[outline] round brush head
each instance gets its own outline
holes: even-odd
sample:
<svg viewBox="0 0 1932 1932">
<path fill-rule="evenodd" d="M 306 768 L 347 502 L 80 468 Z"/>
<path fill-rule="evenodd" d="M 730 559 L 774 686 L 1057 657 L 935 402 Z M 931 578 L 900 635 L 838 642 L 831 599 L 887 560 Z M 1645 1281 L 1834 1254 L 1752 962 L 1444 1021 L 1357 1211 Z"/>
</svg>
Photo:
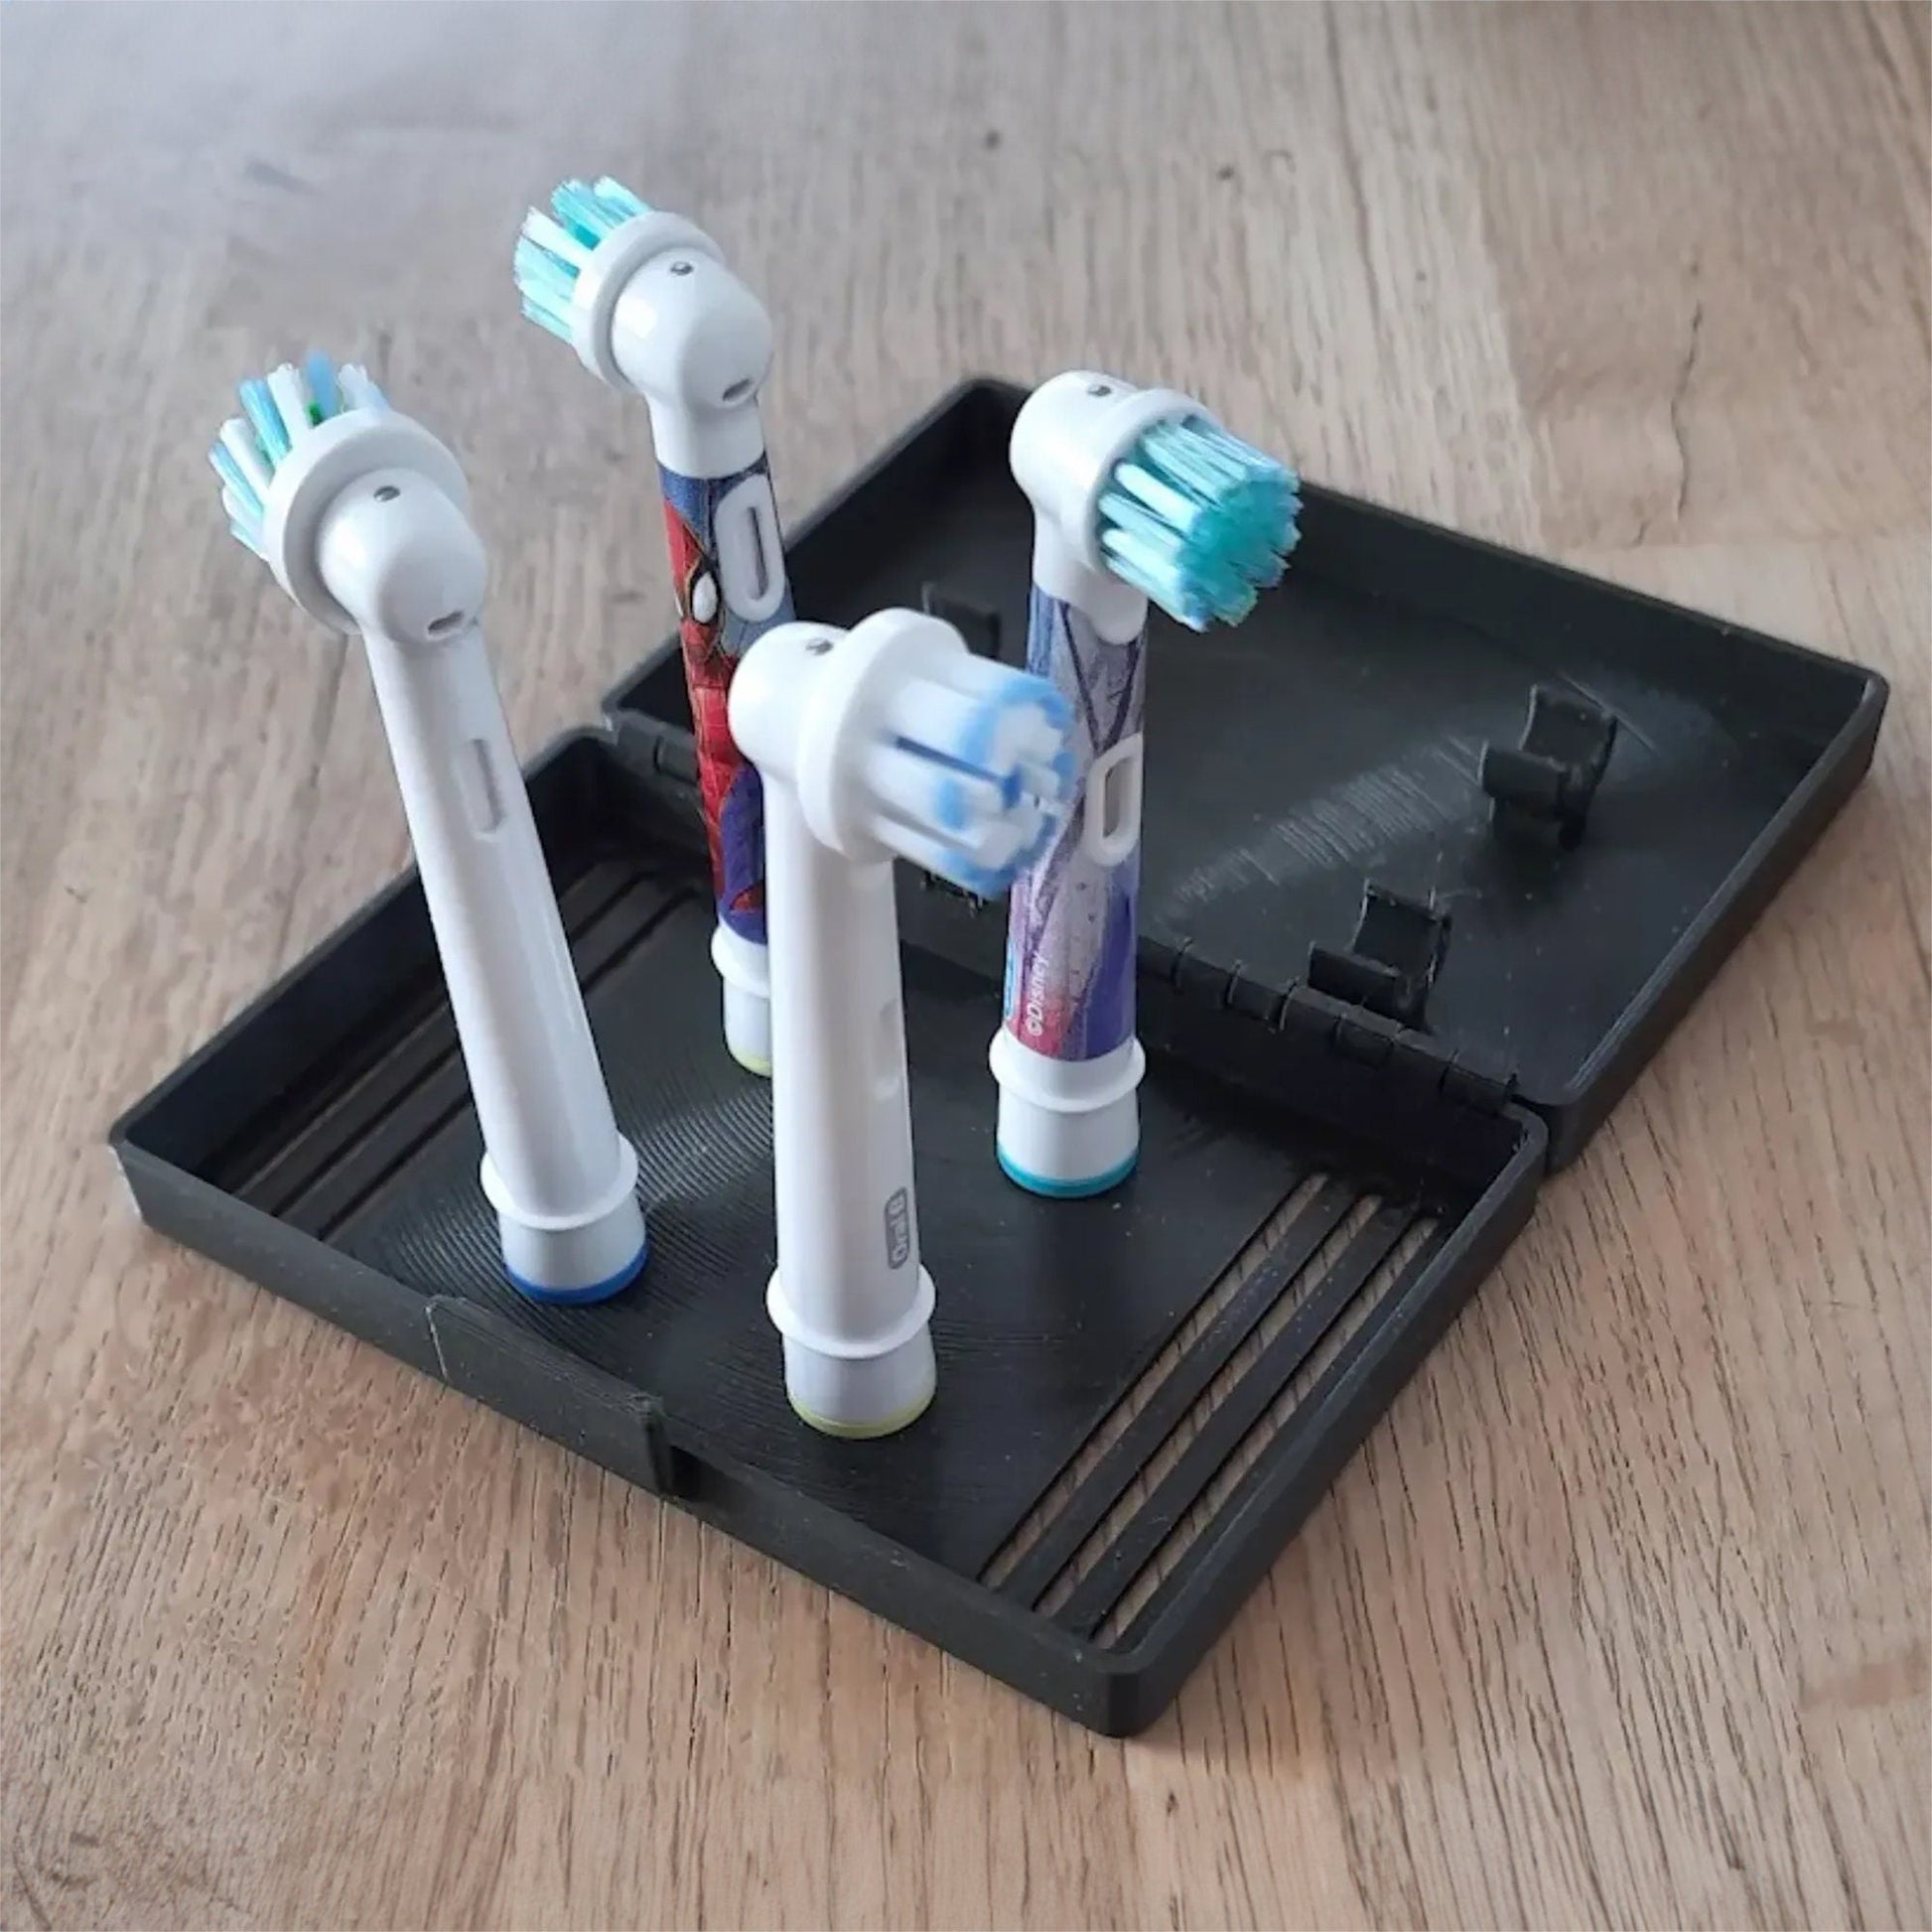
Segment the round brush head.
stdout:
<svg viewBox="0 0 1932 1932">
<path fill-rule="evenodd" d="M 1279 583 L 1299 536 L 1299 482 L 1285 465 L 1232 435 L 1204 414 L 1152 424 L 1113 468 L 1097 503 L 1097 542 L 1114 573 L 1139 589 L 1176 621 L 1200 631 L 1212 621 L 1233 623 L 1249 615 L 1260 591 Z"/>
<path fill-rule="evenodd" d="M 1032 393 L 1016 418 L 1010 449 L 1013 473 L 1036 511 L 1035 583 L 1102 618 L 1094 593 L 1077 581 L 1081 571 L 1102 574 L 1157 604 L 1177 621 L 1199 630 L 1212 621 L 1236 622 L 1249 613 L 1260 591 L 1278 583 L 1298 538 L 1299 481 L 1287 466 L 1229 433 L 1193 399 L 1175 390 L 1138 387 L 1102 371 L 1072 370 L 1050 378 Z M 1119 615 L 1123 629 L 1138 628 L 1141 612 L 1137 607 Z"/>
<path fill-rule="evenodd" d="M 243 414 L 225 421 L 208 459 L 221 483 L 221 498 L 233 536 L 267 561 L 266 508 L 276 475 L 321 425 L 355 410 L 387 411 L 389 404 L 361 366 L 348 364 L 339 369 L 321 351 L 312 351 L 301 369 L 285 362 L 264 378 L 246 378 L 237 387 Z"/>
<path fill-rule="evenodd" d="M 339 368 L 318 351 L 299 369 L 289 363 L 237 385 L 243 413 L 226 421 L 208 455 L 221 483 L 221 500 L 236 539 L 267 562 L 284 588 L 310 615 L 337 630 L 363 628 L 370 608 L 357 591 L 382 574 L 381 545 L 361 558 L 367 584 L 344 589 L 327 581 L 322 551 L 331 515 L 365 483 L 373 500 L 396 505 L 390 519 L 460 559 L 466 577 L 481 570 L 481 548 L 467 524 L 468 489 L 460 467 L 449 451 L 421 425 L 393 410 L 364 369 L 352 364 Z"/>
<path fill-rule="evenodd" d="M 971 654 L 954 626 L 918 612 L 888 609 L 846 631 L 801 621 L 773 627 L 754 642 L 735 674 L 729 703 L 733 736 L 767 778 L 794 785 L 814 837 L 851 858 L 876 861 L 895 853 L 980 897 L 997 897 L 1041 853 L 1072 802 L 1071 708 L 1049 681 Z"/>
<path fill-rule="evenodd" d="M 1004 895 L 1018 873 L 1037 860 L 1069 806 L 1075 771 L 1066 741 L 1071 722 L 1067 701 L 1047 680 L 974 656 L 964 648 L 937 653 L 883 694 L 876 727 L 860 762 L 869 833 L 889 849 L 983 898 Z"/>
</svg>

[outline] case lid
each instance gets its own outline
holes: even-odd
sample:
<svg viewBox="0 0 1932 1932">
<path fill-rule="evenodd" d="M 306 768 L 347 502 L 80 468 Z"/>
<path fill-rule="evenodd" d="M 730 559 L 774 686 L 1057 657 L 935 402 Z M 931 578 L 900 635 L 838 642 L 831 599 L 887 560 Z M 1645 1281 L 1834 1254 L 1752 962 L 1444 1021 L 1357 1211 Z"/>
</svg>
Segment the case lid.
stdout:
<svg viewBox="0 0 1932 1932">
<path fill-rule="evenodd" d="M 1886 692 L 1877 674 L 1311 486 L 1289 575 L 1242 625 L 1196 635 L 1153 614 L 1141 913 L 1144 938 L 1281 992 L 1309 986 L 1413 1029 L 1437 1050 L 1504 1076 L 1549 1123 L 1553 1166 L 1571 1159 L 1866 767 Z M 966 383 L 793 533 L 787 548 L 798 610 L 843 624 L 889 604 L 923 604 L 956 621 L 976 647 L 1023 662 L 1033 520 L 1007 469 L 1007 434 L 1025 391 L 999 382 Z M 689 730 L 680 665 L 667 647 L 606 699 L 612 719 Z"/>
</svg>

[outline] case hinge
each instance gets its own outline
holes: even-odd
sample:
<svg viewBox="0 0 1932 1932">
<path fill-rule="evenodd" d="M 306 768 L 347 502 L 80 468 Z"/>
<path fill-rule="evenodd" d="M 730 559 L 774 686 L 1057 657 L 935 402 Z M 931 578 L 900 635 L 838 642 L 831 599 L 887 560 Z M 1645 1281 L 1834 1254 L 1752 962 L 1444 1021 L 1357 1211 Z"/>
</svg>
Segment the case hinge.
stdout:
<svg viewBox="0 0 1932 1932">
<path fill-rule="evenodd" d="M 1485 1113 L 1501 1112 L 1515 1097 L 1515 1076 L 1491 1068 L 1466 1053 L 1450 1050 L 1427 1034 L 1302 983 L 1290 988 L 1283 999 L 1282 1025 L 1317 1038 L 1340 1057 L 1382 1069 L 1408 1090 L 1443 1096 Z"/>
<path fill-rule="evenodd" d="M 1326 1052 L 1378 1069 L 1404 1090 L 1430 1097 L 1439 1095 L 1481 1112 L 1498 1113 L 1515 1098 L 1515 1078 L 1442 1045 L 1426 1034 L 1370 1009 L 1299 981 L 1283 989 L 1248 973 L 1241 964 L 1225 969 L 1197 956 L 1188 945 L 1144 935 L 1140 949 L 1142 970 L 1169 981 L 1183 1000 L 1221 1008 L 1278 1033 L 1293 1033 Z"/>
</svg>

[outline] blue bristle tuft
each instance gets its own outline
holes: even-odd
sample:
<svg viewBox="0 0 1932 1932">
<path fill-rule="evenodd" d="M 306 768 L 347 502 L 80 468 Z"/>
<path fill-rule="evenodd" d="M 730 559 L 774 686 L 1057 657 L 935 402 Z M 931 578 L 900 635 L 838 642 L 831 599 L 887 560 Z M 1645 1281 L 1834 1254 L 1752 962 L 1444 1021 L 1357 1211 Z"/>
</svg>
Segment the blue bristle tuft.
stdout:
<svg viewBox="0 0 1932 1932">
<path fill-rule="evenodd" d="M 1074 787 L 1074 759 L 1065 742 L 1072 710 L 1063 693 L 1036 675 L 972 659 L 952 670 L 948 688 L 908 699 L 912 731 L 896 730 L 887 742 L 896 755 L 885 810 L 909 828 L 911 842 L 895 848 L 929 871 L 984 898 L 1005 893 L 1021 869 L 1037 861 L 1066 810 Z"/>
<path fill-rule="evenodd" d="M 253 485 L 231 454 L 221 443 L 217 442 L 209 451 L 210 462 L 225 487 L 233 491 L 237 499 L 245 505 L 252 504 L 258 510 L 260 506 Z"/>
<path fill-rule="evenodd" d="M 245 415 L 254 429 L 260 447 L 272 470 L 291 453 L 291 436 L 264 379 L 248 378 L 239 385 L 238 394 Z"/>
<path fill-rule="evenodd" d="M 568 343 L 573 340 L 572 313 L 578 279 L 596 247 L 622 224 L 650 211 L 648 205 L 613 178 L 603 177 L 591 185 L 579 180 L 564 181 L 552 195 L 549 213 L 532 207 L 526 215 L 513 255 L 513 271 L 525 316 Z"/>
<path fill-rule="evenodd" d="M 230 419 L 209 452 L 210 463 L 220 481 L 231 532 L 247 547 L 263 555 L 264 488 L 299 441 L 319 425 L 353 409 L 387 409 L 386 400 L 361 368 L 347 364 L 340 372 L 326 355 L 312 350 L 300 371 L 286 364 L 267 378 L 246 378 L 237 387 L 243 415 Z"/>
<path fill-rule="evenodd" d="M 1113 569 L 1177 621 L 1199 631 L 1211 621 L 1235 622 L 1252 611 L 1258 592 L 1279 583 L 1298 537 L 1299 480 L 1287 467 L 1225 431 L 1204 416 L 1155 423 L 1116 466 L 1099 500 L 1098 542 Z"/>
</svg>

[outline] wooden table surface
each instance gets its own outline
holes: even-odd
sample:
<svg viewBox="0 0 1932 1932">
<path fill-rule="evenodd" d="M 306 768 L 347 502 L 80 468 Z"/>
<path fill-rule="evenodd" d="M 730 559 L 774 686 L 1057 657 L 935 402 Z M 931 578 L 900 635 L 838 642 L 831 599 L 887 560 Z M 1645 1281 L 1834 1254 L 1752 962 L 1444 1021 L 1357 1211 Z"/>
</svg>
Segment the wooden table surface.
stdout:
<svg viewBox="0 0 1932 1932">
<path fill-rule="evenodd" d="M 1476 10 L 187 6 L 7 7 L 4 69 L 4 1632 L 7 1925 L 1927 1924 L 1928 1763 L 1928 14 L 1859 6 Z M 313 343 L 362 356 L 466 457 L 494 559 L 491 628 L 521 744 L 573 722 L 665 625 L 647 426 L 518 321 L 506 261 L 521 205 L 565 173 L 607 168 L 714 227 L 781 321 L 768 412 L 783 507 L 795 515 L 962 372 L 1101 362 L 1192 387 L 1323 482 L 1876 664 L 1895 684 L 1872 777 L 1575 1169 L 1156 1729 L 1104 1742 L 135 1224 L 101 1142 L 109 1120 L 405 862 L 406 841 L 360 656 L 304 621 L 222 532 L 203 453 L 236 375 Z"/>
</svg>

